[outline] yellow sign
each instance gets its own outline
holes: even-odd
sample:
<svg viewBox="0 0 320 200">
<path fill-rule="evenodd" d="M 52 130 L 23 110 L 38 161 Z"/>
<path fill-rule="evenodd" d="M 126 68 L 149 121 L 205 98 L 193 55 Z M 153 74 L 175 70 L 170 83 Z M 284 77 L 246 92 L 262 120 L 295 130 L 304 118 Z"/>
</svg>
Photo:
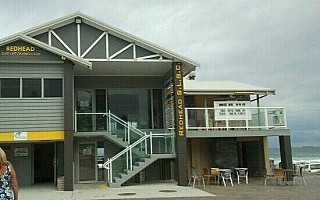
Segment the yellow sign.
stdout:
<svg viewBox="0 0 320 200">
<path fill-rule="evenodd" d="M 183 137 L 185 136 L 185 129 L 184 108 L 183 89 L 183 77 L 181 63 L 177 63 L 174 70 L 175 72 L 175 90 L 176 108 L 176 117 L 177 125 L 176 123 L 178 136 Z"/>
<path fill-rule="evenodd" d="M 35 51 L 35 47 L 29 46 L 6 46 L 6 51 L 15 52 L 33 52 Z"/>
<path fill-rule="evenodd" d="M 53 141 L 60 140 L 64 140 L 64 131 L 60 131 L 56 130 L 58 131 L 44 131 L 24 132 L 0 132 L 0 142 L 9 141 L 16 141 L 18 140 L 23 141 L 21 140 L 28 141 L 40 141 L 44 140 Z"/>
<path fill-rule="evenodd" d="M 32 46 L 28 46 L 20 45 L 22 46 L 16 45 L 7 45 L 5 48 L 1 53 L 2 56 L 39 56 L 40 54 L 41 53 L 36 51 L 36 47 Z"/>
</svg>

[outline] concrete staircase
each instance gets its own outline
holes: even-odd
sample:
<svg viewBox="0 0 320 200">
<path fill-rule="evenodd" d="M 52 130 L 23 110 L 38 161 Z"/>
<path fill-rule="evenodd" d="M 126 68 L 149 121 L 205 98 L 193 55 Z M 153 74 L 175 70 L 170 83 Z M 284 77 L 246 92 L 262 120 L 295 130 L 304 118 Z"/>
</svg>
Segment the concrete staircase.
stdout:
<svg viewBox="0 0 320 200">
<path fill-rule="evenodd" d="M 75 137 L 85 137 L 89 135 L 91 136 L 102 137 L 103 137 L 108 140 L 121 147 L 125 147 L 129 145 L 128 144 L 122 137 L 119 137 L 119 135 L 113 134 L 109 132 L 92 132 L 88 133 L 84 132 L 79 132 L 75 134 Z"/>
<path fill-rule="evenodd" d="M 139 161 L 134 163 L 132 167 L 132 170 L 125 169 L 122 173 L 118 173 L 118 175 L 114 177 L 113 178 L 112 182 L 110 182 L 108 183 L 110 188 L 117 188 L 121 187 L 121 185 L 136 175 L 154 162 L 159 159 L 170 158 L 175 158 L 175 155 L 169 154 L 159 154 L 157 155 L 149 155 L 149 157 L 142 158 L 141 157 Z"/>
</svg>

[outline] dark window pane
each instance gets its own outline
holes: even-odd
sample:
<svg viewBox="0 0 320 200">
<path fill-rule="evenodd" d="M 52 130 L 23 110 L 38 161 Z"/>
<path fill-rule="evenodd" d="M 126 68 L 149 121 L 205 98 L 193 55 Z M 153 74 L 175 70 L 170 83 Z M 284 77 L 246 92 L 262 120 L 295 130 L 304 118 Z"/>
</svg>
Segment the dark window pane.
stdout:
<svg viewBox="0 0 320 200">
<path fill-rule="evenodd" d="M 22 85 L 23 97 L 27 98 L 29 97 L 34 98 L 41 97 L 41 79 L 22 79 Z"/>
<path fill-rule="evenodd" d="M 137 89 L 127 90 L 115 89 L 113 90 L 108 90 L 108 106 L 111 113 L 130 123 L 137 128 L 144 129 L 151 129 L 151 121 L 150 98 L 150 90 L 144 89 Z"/>
<path fill-rule="evenodd" d="M 62 79 L 44 79 L 44 97 L 62 97 Z"/>
<path fill-rule="evenodd" d="M 20 96 L 20 79 L 18 78 L 2 78 L 1 81 L 1 98 L 19 98 Z"/>
</svg>

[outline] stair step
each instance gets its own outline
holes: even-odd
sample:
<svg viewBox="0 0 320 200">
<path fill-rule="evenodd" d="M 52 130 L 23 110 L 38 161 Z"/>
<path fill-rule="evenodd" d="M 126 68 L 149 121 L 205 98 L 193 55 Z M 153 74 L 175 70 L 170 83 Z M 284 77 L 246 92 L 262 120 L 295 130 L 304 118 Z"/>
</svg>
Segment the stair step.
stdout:
<svg viewBox="0 0 320 200">
<path fill-rule="evenodd" d="M 145 162 L 136 162 L 132 165 L 135 166 L 142 166 L 148 164 Z"/>
<path fill-rule="evenodd" d="M 125 173 L 119 173 L 119 174 L 122 179 L 127 176 L 129 175 Z"/>
</svg>

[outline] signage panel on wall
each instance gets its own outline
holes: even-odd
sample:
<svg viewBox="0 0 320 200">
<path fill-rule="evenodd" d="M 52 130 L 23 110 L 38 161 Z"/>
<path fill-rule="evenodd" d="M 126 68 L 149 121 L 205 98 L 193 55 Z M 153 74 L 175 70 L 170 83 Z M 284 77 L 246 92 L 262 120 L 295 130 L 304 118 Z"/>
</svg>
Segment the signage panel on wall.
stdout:
<svg viewBox="0 0 320 200">
<path fill-rule="evenodd" d="M 27 140 L 27 132 L 14 132 L 14 140 Z"/>
<path fill-rule="evenodd" d="M 1 50 L 1 54 L 0 55 L 5 56 L 39 56 L 40 54 L 39 50 L 38 52 L 35 46 L 29 45 L 8 45 L 4 47 L 6 48 L 2 48 Z"/>
<path fill-rule="evenodd" d="M 174 83 L 173 88 L 174 96 L 175 116 L 175 126 L 177 137 L 184 137 L 186 136 L 185 123 L 185 114 L 184 105 L 183 86 L 183 78 L 182 67 L 180 62 L 178 62 L 173 64 L 173 71 Z"/>
<path fill-rule="evenodd" d="M 28 148 L 14 148 L 14 156 L 17 157 L 27 157 L 28 155 Z"/>
<path fill-rule="evenodd" d="M 250 102 L 248 101 L 216 101 L 214 102 L 215 114 L 215 121 L 226 120 L 252 120 L 251 111 L 252 110 L 248 109 L 250 106 Z"/>
</svg>

